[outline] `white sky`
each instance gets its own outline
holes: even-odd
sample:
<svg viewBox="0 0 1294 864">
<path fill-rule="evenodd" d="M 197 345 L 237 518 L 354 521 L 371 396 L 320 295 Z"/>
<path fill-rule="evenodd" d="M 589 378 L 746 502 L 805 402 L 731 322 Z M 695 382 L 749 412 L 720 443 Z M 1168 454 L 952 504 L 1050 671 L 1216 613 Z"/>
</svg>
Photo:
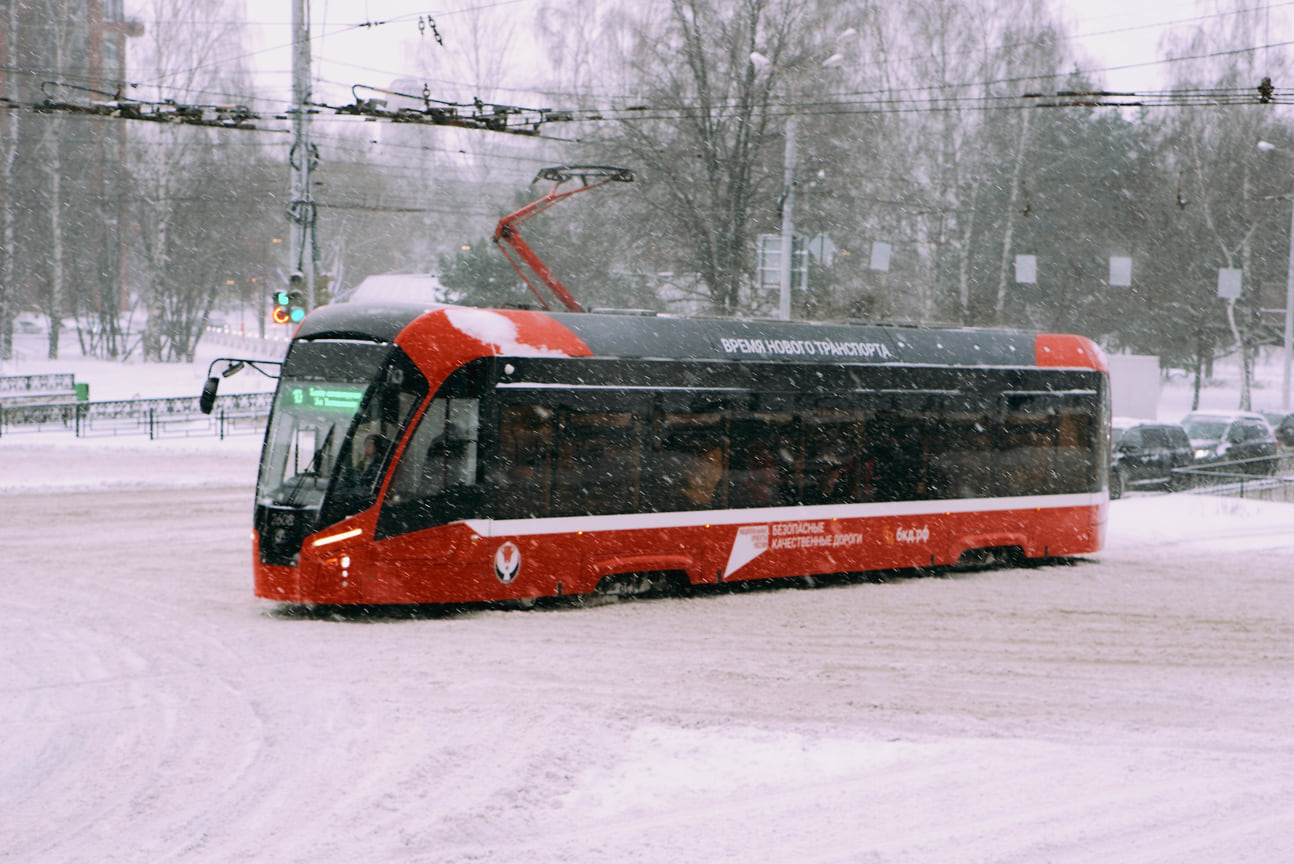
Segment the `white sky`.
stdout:
<svg viewBox="0 0 1294 864">
<path fill-rule="evenodd" d="M 1077 52 L 1090 56 L 1091 63 L 1083 68 L 1101 71 L 1108 90 L 1155 90 L 1163 88 L 1164 65 L 1159 62 L 1161 39 L 1172 23 L 1191 19 L 1195 15 L 1192 0 L 1063 0 L 1064 14 L 1078 40 Z"/>
<path fill-rule="evenodd" d="M 528 19 L 537 4 L 532 0 L 453 0 L 448 4 L 430 4 L 409 0 L 312 0 L 312 19 L 314 99 L 332 105 L 353 103 L 351 85 L 360 82 L 379 87 L 388 86 L 394 79 L 406 76 L 421 79 L 425 74 L 416 59 L 447 66 L 463 64 L 468 53 L 463 47 L 473 41 L 462 36 L 470 24 L 466 10 L 476 8 L 507 16 L 514 9 L 516 17 Z M 263 50 L 261 68 L 270 74 L 262 76 L 268 86 L 286 95 L 291 89 L 290 25 L 293 0 L 276 0 L 272 13 L 264 3 L 248 0 L 248 20 L 258 25 L 253 35 Z M 432 93 L 431 98 L 446 101 L 467 101 L 474 95 L 470 83 L 461 82 L 456 92 Z M 521 27 L 507 48 L 522 55 L 530 49 L 524 43 L 532 31 Z M 513 82 L 501 82 L 504 88 L 525 86 L 526 71 L 520 67 Z M 445 41 L 439 46 L 427 21 L 433 21 Z M 482 93 L 483 98 L 501 101 L 509 97 Z M 456 75 L 447 73 L 436 77 L 453 82 Z M 367 98 L 377 94 L 361 92 L 357 95 Z"/>
<path fill-rule="evenodd" d="M 462 68 L 465 45 L 477 40 L 462 38 L 471 21 L 467 10 L 476 9 L 519 22 L 509 41 L 502 33 L 491 35 L 514 56 L 524 56 L 541 47 L 528 43 L 534 28 L 522 23 L 538 6 L 537 0 L 455 0 L 433 5 L 415 0 L 312 0 L 315 99 L 332 105 L 353 102 L 350 85 L 358 81 L 383 86 L 403 74 L 419 79 L 427 74 L 414 62 L 413 54 L 446 70 L 439 78 L 449 89 L 460 83 L 462 92 L 431 95 L 453 101 L 472 97 L 470 82 L 456 82 L 448 67 Z M 1084 71 L 1100 72 L 1108 90 L 1159 91 L 1168 87 L 1168 65 L 1158 61 L 1166 33 L 1187 34 L 1202 23 L 1221 20 L 1201 12 L 1196 0 L 1054 0 L 1069 24 Z M 261 93 L 276 93 L 286 100 L 291 88 L 290 26 L 293 0 L 245 0 L 252 26 L 253 59 L 260 71 Z M 1247 6 L 1266 5 L 1270 19 L 1267 42 L 1287 42 L 1294 0 L 1255 0 Z M 523 62 L 499 81 L 502 91 L 483 98 L 527 104 L 524 89 L 530 82 Z M 419 29 L 419 20 L 433 16 L 446 44 L 435 48 L 430 28 Z M 129 14 L 146 19 L 149 15 L 138 10 L 146 0 L 128 0 Z"/>
<path fill-rule="evenodd" d="M 1061 0 L 1072 33 L 1076 36 L 1079 50 L 1087 54 L 1093 61 L 1087 69 L 1100 70 L 1108 90 L 1158 91 L 1169 87 L 1170 65 L 1160 61 L 1165 36 L 1177 35 L 1184 38 L 1196 28 L 1218 18 L 1201 10 L 1196 0 Z M 1288 26 L 1293 3 L 1288 0 L 1265 0 L 1268 18 L 1266 41 L 1273 44 L 1288 41 L 1290 37 Z M 1247 9 L 1263 6 L 1264 0 L 1255 0 L 1245 5 Z"/>
</svg>

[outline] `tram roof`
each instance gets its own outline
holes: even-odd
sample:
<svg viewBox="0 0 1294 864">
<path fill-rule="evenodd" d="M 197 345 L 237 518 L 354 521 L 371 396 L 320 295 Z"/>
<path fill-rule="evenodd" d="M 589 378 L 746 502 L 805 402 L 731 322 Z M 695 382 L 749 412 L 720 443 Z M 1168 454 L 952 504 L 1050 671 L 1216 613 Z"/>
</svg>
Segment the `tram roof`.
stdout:
<svg viewBox="0 0 1294 864">
<path fill-rule="evenodd" d="M 425 327 L 444 326 L 444 321 L 481 341 L 494 344 L 498 355 L 533 356 L 537 351 L 518 335 L 518 324 L 532 322 L 570 333 L 595 357 L 710 360 L 994 366 L 1071 365 L 1105 368 L 1098 349 L 1082 337 L 1050 337 L 1079 342 L 1064 349 L 1067 358 L 1041 359 L 1037 334 L 1006 330 L 968 328 L 950 329 L 731 319 L 696 319 L 612 313 L 566 313 L 520 310 L 495 310 L 435 305 L 341 303 L 322 307 L 307 317 L 297 332 L 298 338 L 360 338 L 388 342 Z M 1093 354 L 1073 363 L 1074 348 L 1081 356 L 1086 349 Z"/>
</svg>

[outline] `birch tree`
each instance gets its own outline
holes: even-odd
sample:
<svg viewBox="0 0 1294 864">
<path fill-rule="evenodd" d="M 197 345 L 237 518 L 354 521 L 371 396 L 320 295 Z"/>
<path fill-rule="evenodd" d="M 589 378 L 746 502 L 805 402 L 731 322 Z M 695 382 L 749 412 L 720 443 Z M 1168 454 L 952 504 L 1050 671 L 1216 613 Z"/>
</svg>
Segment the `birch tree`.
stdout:
<svg viewBox="0 0 1294 864">
<path fill-rule="evenodd" d="M 723 314 L 736 314 L 753 271 L 754 223 L 779 197 L 784 121 L 796 87 L 804 85 L 803 74 L 816 63 L 821 39 L 813 29 L 817 7 L 787 0 L 739 0 L 720 4 L 703 0 L 672 0 L 643 7 L 635 20 L 639 28 L 632 60 L 640 97 L 654 108 L 651 120 L 628 119 L 617 126 L 613 149 L 640 172 L 645 182 L 641 198 L 645 214 L 637 226 L 654 250 L 660 269 L 696 274 L 696 285 L 711 310 Z"/>
<path fill-rule="evenodd" d="M 75 205 L 65 197 L 63 186 L 68 173 L 75 170 L 76 160 L 67 138 L 73 121 L 56 112 L 41 117 L 37 127 L 39 136 L 35 148 L 36 162 L 40 166 L 42 207 L 44 222 L 42 229 L 47 244 L 41 274 L 40 305 L 49 322 L 47 347 L 49 359 L 58 359 L 67 300 L 68 242 L 72 229 L 69 218 Z M 73 76 L 72 61 L 82 59 L 77 56 L 76 41 L 81 32 L 75 14 L 77 5 L 71 0 L 47 0 L 51 17 L 40 41 L 40 63 L 43 68 L 54 70 L 57 75 Z"/>
<path fill-rule="evenodd" d="M 1251 409 L 1253 361 L 1258 347 L 1268 337 L 1261 324 L 1261 285 L 1265 279 L 1278 278 L 1277 262 L 1287 257 L 1263 232 L 1282 225 L 1256 191 L 1260 155 L 1256 143 L 1271 135 L 1275 125 L 1267 105 L 1205 106 L 1175 117 L 1169 132 L 1169 157 L 1188 191 L 1189 204 L 1174 215 L 1200 240 L 1188 258 L 1205 295 L 1187 310 L 1186 331 L 1197 333 L 1195 367 L 1197 400 L 1202 371 L 1212 358 L 1212 339 L 1203 336 L 1224 326 L 1233 350 L 1239 355 L 1242 377 L 1238 408 Z M 1237 3 L 1226 3 L 1227 14 L 1172 49 L 1173 54 L 1208 58 L 1190 65 L 1180 64 L 1176 89 L 1187 91 L 1205 89 L 1236 90 L 1255 89 L 1264 77 L 1277 81 L 1286 68 L 1283 55 L 1235 49 L 1261 43 L 1268 23 L 1262 12 Z M 1242 293 L 1238 298 L 1220 299 L 1213 290 L 1219 268 L 1238 269 L 1242 274 Z"/>
<path fill-rule="evenodd" d="M 13 331 L 18 299 L 15 282 L 16 270 L 14 263 L 17 249 L 15 224 L 16 196 L 14 165 L 18 153 L 19 131 L 21 117 L 17 111 L 1 111 L 0 116 L 0 361 L 13 360 Z M 19 26 L 19 6 L 11 0 L 4 5 L 4 27 L 0 29 L 0 65 L 9 70 L 20 67 L 19 48 L 14 38 Z M 3 98 L 17 104 L 22 96 L 17 75 L 10 70 L 3 74 L 4 88 Z"/>
<path fill-rule="evenodd" d="M 239 162 L 238 147 L 223 146 L 222 136 L 250 134 L 180 125 L 153 125 L 135 135 L 132 151 L 141 239 L 142 298 L 147 321 L 143 344 L 145 356 L 160 360 L 189 360 L 204 322 L 224 284 L 219 273 L 199 265 L 210 260 L 208 245 L 219 247 L 228 238 L 212 208 L 189 208 L 207 210 L 205 238 L 189 231 L 184 243 L 176 227 L 186 204 L 199 205 L 193 190 L 204 190 L 210 166 L 224 159 Z M 160 102 L 169 99 L 186 104 L 226 104 L 232 95 L 251 92 L 246 75 L 237 58 L 241 42 L 241 24 L 232 0 L 152 0 L 147 17 L 153 23 L 147 34 L 141 67 L 150 71 L 146 97 Z"/>
</svg>

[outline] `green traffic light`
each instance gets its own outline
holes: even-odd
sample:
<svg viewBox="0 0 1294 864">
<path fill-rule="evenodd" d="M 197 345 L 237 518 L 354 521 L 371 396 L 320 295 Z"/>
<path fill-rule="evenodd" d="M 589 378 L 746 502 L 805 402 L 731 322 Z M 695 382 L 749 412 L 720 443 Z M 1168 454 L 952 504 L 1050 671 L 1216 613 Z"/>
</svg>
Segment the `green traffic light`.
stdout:
<svg viewBox="0 0 1294 864">
<path fill-rule="evenodd" d="M 295 306 L 290 309 L 289 316 L 292 322 L 298 323 L 304 319 L 306 313 L 304 308 L 297 306 Z"/>
</svg>

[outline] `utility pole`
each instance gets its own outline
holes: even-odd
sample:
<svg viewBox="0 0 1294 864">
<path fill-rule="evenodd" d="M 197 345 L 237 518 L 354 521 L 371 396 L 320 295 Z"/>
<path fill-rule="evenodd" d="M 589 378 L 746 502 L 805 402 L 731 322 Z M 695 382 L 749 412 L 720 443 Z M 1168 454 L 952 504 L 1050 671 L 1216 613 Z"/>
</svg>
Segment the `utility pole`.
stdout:
<svg viewBox="0 0 1294 864">
<path fill-rule="evenodd" d="M 290 247 L 290 283 L 300 282 L 300 286 L 290 285 L 305 294 L 307 311 L 315 309 L 316 209 L 312 194 L 311 173 L 317 158 L 310 136 L 311 60 L 309 0 L 292 0 L 293 88 L 293 144 L 290 152 L 291 180 L 291 200 L 287 216 L 293 224 Z"/>
<path fill-rule="evenodd" d="M 1284 412 L 1290 411 L 1291 397 L 1291 368 L 1294 363 L 1294 196 L 1290 196 L 1292 206 L 1289 245 L 1290 257 L 1287 264 L 1287 275 L 1285 311 L 1283 330 L 1283 351 L 1282 396 L 1281 407 Z"/>
<path fill-rule="evenodd" d="M 797 118 L 793 115 L 787 118 L 785 132 L 785 149 L 784 164 L 785 170 L 782 208 L 781 249 L 779 276 L 780 289 L 779 300 L 779 319 L 784 320 L 791 320 L 791 304 L 794 244 L 794 227 L 793 214 L 795 183 L 796 143 Z"/>
<path fill-rule="evenodd" d="M 1291 401 L 1291 369 L 1294 364 L 1294 194 L 1291 198 L 1292 205 L 1289 242 L 1289 257 L 1287 263 L 1287 275 L 1284 324 L 1283 329 L 1283 367 L 1281 391 L 1282 396 L 1281 407 L 1283 412 L 1289 412 Z M 1289 151 L 1261 139 L 1256 146 L 1258 150 L 1265 152 L 1278 151 L 1287 156 L 1294 155 Z"/>
</svg>

